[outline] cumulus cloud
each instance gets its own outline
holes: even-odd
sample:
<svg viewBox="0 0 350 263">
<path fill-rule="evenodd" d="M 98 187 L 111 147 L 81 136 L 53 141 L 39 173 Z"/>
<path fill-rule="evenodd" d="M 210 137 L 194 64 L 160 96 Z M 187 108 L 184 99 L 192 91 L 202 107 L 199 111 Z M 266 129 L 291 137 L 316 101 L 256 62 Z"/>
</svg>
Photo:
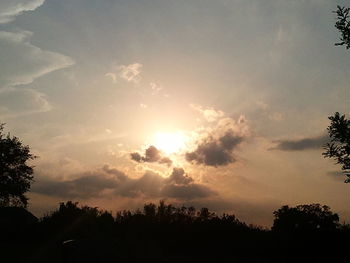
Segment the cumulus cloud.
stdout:
<svg viewBox="0 0 350 263">
<path fill-rule="evenodd" d="M 210 107 L 206 108 L 196 104 L 190 104 L 190 107 L 203 115 L 204 118 L 209 122 L 213 122 L 224 116 L 224 112 Z"/>
<path fill-rule="evenodd" d="M 245 117 L 240 117 L 237 122 L 230 118 L 225 118 L 220 120 L 217 125 L 215 129 L 210 132 L 198 142 L 195 150 L 191 152 L 187 152 L 185 156 L 186 160 L 193 163 L 216 167 L 221 166 L 227 165 L 236 161 L 234 154 L 234 150 L 236 149 L 238 145 L 242 143 L 248 134 L 248 127 L 244 118 Z"/>
<path fill-rule="evenodd" d="M 324 144 L 328 141 L 328 137 L 327 135 L 323 135 L 321 136 L 310 138 L 305 138 L 297 140 L 279 140 L 274 142 L 278 144 L 276 146 L 270 149 L 271 150 L 293 151 L 295 151 L 314 150 L 321 149 Z"/>
<path fill-rule="evenodd" d="M 150 146 L 150 147 L 146 149 L 145 153 L 145 157 L 143 158 L 145 162 L 156 162 L 160 160 L 161 159 L 161 155 L 159 150 L 155 147 L 154 146 Z"/>
<path fill-rule="evenodd" d="M 176 198 L 180 200 L 190 200 L 198 198 L 210 197 L 216 193 L 206 186 L 201 184 L 195 183 L 191 177 L 187 176 L 182 168 L 175 168 L 169 177 L 164 177 L 154 172 L 150 171 L 145 172 L 140 178 L 132 178 L 115 168 L 106 165 L 96 171 L 88 172 L 76 175 L 74 179 L 69 180 L 49 179 L 41 176 L 33 185 L 32 191 L 36 193 L 63 198 L 76 198 L 87 199 L 107 195 L 137 198 L 137 197 L 144 198 Z"/>
<path fill-rule="evenodd" d="M 188 184 L 194 181 L 193 180 L 193 179 L 187 175 L 186 176 L 185 172 L 183 168 L 173 168 L 172 174 L 170 175 L 169 180 L 169 181 L 174 183 L 177 184 Z"/>
<path fill-rule="evenodd" d="M 117 72 L 109 72 L 105 74 L 106 77 L 110 77 L 112 79 L 113 83 L 117 83 L 118 78 L 120 78 L 128 82 L 137 83 L 139 82 L 141 78 L 140 76 L 143 65 L 139 63 L 134 63 L 132 64 L 126 65 L 122 65 L 117 68 Z"/>
<path fill-rule="evenodd" d="M 85 199 L 90 198 L 97 197 L 101 195 L 103 190 L 113 189 L 118 185 L 118 181 L 114 179 L 110 178 L 99 173 L 90 173 L 81 174 L 79 178 L 71 180 L 62 180 L 47 179 L 42 177 L 38 178 L 36 183 L 32 186 L 32 192 L 38 193 L 50 196 L 55 196 L 57 197 L 70 199 L 71 198 L 80 198 Z"/>
<path fill-rule="evenodd" d="M 46 1 L 44 0 L 2 0 L 0 3 L 0 24 L 10 22 L 14 20 L 16 16 L 26 11 L 32 11 L 39 7 L 40 6 Z"/>
<path fill-rule="evenodd" d="M 162 153 L 154 146 L 149 146 L 145 151 L 145 153 L 143 157 L 140 153 L 136 152 L 130 154 L 131 159 L 137 162 L 147 162 L 154 163 L 156 162 L 162 164 L 166 164 L 170 166 L 172 164 L 172 160 L 170 158 L 162 156 Z"/>
</svg>

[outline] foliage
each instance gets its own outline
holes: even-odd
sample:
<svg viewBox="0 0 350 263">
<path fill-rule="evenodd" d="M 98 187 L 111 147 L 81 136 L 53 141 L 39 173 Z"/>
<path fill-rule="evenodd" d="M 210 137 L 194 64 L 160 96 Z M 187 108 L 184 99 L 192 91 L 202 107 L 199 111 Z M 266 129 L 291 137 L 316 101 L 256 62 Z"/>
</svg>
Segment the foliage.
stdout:
<svg viewBox="0 0 350 263">
<path fill-rule="evenodd" d="M 342 165 L 342 169 L 345 174 L 349 178 L 345 181 L 346 183 L 350 182 L 350 120 L 346 119 L 344 115 L 340 115 L 337 111 L 334 115 L 329 117 L 331 122 L 328 128 L 327 128 L 330 139 L 330 141 L 324 146 L 325 152 L 323 153 L 324 157 L 335 159 L 337 163 Z"/>
<path fill-rule="evenodd" d="M 79 207 L 78 202 L 69 201 L 65 203 L 64 202 L 60 203 L 58 210 L 52 212 L 41 219 L 42 224 L 45 226 L 47 232 L 52 234 L 59 233 L 62 238 L 68 235 L 68 236 L 73 235 L 74 238 L 86 236 L 97 235 L 102 232 L 107 231 L 107 232 L 114 223 L 114 219 L 112 215 L 108 211 L 100 210 L 96 207 L 82 206 Z"/>
<path fill-rule="evenodd" d="M 295 207 L 283 206 L 279 209 L 273 213 L 275 217 L 272 229 L 276 231 L 282 231 L 286 232 L 299 231 L 299 232 L 303 231 L 328 230 L 332 230 L 336 229 L 339 225 L 339 218 L 337 214 L 331 212 L 330 208 L 327 206 L 322 206 L 319 204 L 311 204 L 309 205 L 299 205 Z"/>
<path fill-rule="evenodd" d="M 336 11 L 333 12 L 337 14 L 337 23 L 336 21 L 335 27 L 340 31 L 341 35 L 340 40 L 341 42 L 334 44 L 337 45 L 345 45 L 348 50 L 350 47 L 350 23 L 349 16 L 350 8 L 342 7 L 338 5 Z"/>
<path fill-rule="evenodd" d="M 30 188 L 31 183 L 33 180 L 33 167 L 27 165 L 27 161 L 37 158 L 30 152 L 29 146 L 25 145 L 16 137 L 11 137 L 10 134 L 4 135 L 3 132 L 3 128 L 4 124 L 0 124 L 0 206 L 11 206 L 26 207 L 28 203 L 28 198 L 24 195 Z"/>
<path fill-rule="evenodd" d="M 316 204 L 293 207 L 284 206 L 275 212 L 274 232 L 241 222 L 233 215 L 225 214 L 219 216 L 206 208 L 197 210 L 193 207 L 177 206 L 160 201 L 159 204 L 149 203 L 145 204 L 143 210 L 132 211 L 128 210 L 120 211 L 115 218 L 108 212 L 101 210 L 96 207 L 81 206 L 76 202 L 69 201 L 60 204 L 58 209 L 47 215 L 35 225 L 31 224 L 19 231 L 18 227 L 14 228 L 15 233 L 1 235 L 0 240 L 4 246 L 0 247 L 1 259 L 5 262 L 121 262 L 262 262 L 333 262 L 348 256 L 348 241 L 350 236 L 349 225 L 338 225 L 338 216 L 330 211 L 329 207 Z"/>
<path fill-rule="evenodd" d="M 219 222 L 224 224 L 229 223 L 233 225 L 245 228 L 248 228 L 246 224 L 238 220 L 234 215 L 224 214 L 221 217 L 212 212 L 207 208 L 202 208 L 198 211 L 192 206 L 188 207 L 184 206 L 178 207 L 174 206 L 171 204 L 166 204 L 162 199 L 158 206 L 152 203 L 146 204 L 144 206 L 143 212 L 139 211 L 134 212 L 126 210 L 118 212 L 116 218 L 116 223 L 122 223 L 133 224 L 136 222 L 158 223 L 185 224 L 189 225 L 200 224 L 216 224 Z"/>
</svg>

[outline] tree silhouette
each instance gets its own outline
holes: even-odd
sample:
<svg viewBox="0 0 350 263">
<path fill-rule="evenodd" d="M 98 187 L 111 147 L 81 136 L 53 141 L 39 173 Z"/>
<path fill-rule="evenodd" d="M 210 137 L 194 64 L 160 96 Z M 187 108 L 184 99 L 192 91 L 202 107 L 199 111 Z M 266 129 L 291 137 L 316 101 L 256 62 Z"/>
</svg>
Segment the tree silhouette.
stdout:
<svg viewBox="0 0 350 263">
<path fill-rule="evenodd" d="M 334 44 L 337 45 L 345 45 L 347 50 L 348 49 L 350 48 L 350 23 L 349 16 L 350 8 L 342 7 L 338 5 L 336 11 L 333 12 L 337 14 L 337 21 L 335 25 L 336 28 L 340 31 L 341 35 L 340 40 L 341 42 Z"/>
<path fill-rule="evenodd" d="M 337 164 L 341 164 L 344 174 L 348 177 L 345 181 L 346 183 L 350 183 L 350 120 L 346 119 L 344 115 L 340 115 L 338 111 L 334 115 L 329 117 L 331 122 L 327 129 L 329 134 L 330 140 L 324 147 L 325 151 L 323 154 L 325 158 L 331 158 L 336 160 Z"/>
<path fill-rule="evenodd" d="M 10 134 L 4 135 L 3 130 L 4 124 L 0 124 L 0 206 L 7 206 L 26 207 L 28 203 L 28 198 L 24 195 L 30 188 L 31 183 L 33 180 L 33 167 L 27 165 L 27 161 L 37 158 L 32 154 L 31 154 L 29 146 L 25 145 L 16 137 L 11 137 Z"/>
<path fill-rule="evenodd" d="M 319 204 L 311 204 L 309 205 L 299 205 L 295 207 L 283 206 L 279 209 L 273 213 L 275 217 L 273 225 L 272 230 L 276 231 L 289 232 L 297 231 L 301 232 L 319 230 L 333 230 L 337 228 L 339 220 L 338 214 L 332 212 L 328 206 L 322 206 Z"/>
</svg>

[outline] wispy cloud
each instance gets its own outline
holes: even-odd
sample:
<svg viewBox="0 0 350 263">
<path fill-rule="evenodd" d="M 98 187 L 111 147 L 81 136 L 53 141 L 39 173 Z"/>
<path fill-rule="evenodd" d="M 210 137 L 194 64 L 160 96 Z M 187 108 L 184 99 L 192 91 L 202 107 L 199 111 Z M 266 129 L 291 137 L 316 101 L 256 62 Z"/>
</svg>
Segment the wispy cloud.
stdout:
<svg viewBox="0 0 350 263">
<path fill-rule="evenodd" d="M 0 44 L 2 52 L 0 62 L 0 99 L 1 103 L 0 110 L 0 116 L 3 118 L 10 118 L 35 113 L 48 111 L 52 108 L 45 95 L 33 89 L 25 88 L 24 85 L 32 83 L 37 78 L 56 70 L 70 66 L 74 64 L 73 59 L 58 53 L 44 50 L 30 43 L 32 33 L 27 31 L 13 32 L 0 31 Z M 21 84 L 23 87 L 17 87 Z"/>
<path fill-rule="evenodd" d="M 202 105 L 194 104 L 190 104 L 190 107 L 203 115 L 204 118 L 209 122 L 213 122 L 224 116 L 224 112 L 219 110 L 217 110 L 211 107 L 206 108 L 201 106 Z"/>
<path fill-rule="evenodd" d="M 30 39 L 32 35 L 32 32 L 24 31 L 14 33 L 12 32 L 0 31 L 0 42 L 2 54 L 1 55 L 0 65 L 1 69 L 0 74 L 0 88 L 5 88 L 5 87 L 29 84 L 37 78 L 56 70 L 70 66 L 74 64 L 74 60 L 67 56 L 54 52 L 44 50 L 30 43 Z"/>
<path fill-rule="evenodd" d="M 308 138 L 304 138 L 296 140 L 282 140 L 274 141 L 277 145 L 274 147 L 270 148 L 270 150 L 292 151 L 316 150 L 321 149 L 323 145 L 327 142 L 328 138 L 328 136 L 327 135 L 323 135 L 321 136 L 314 137 Z"/>
<path fill-rule="evenodd" d="M 46 98 L 45 94 L 32 89 L 21 89 L 9 88 L 0 90 L 0 117 L 3 119 L 17 117 L 35 113 L 51 111 L 52 107 Z"/>
<path fill-rule="evenodd" d="M 36 9 L 40 6 L 46 1 L 44 0 L 2 0 L 0 3 L 0 24 L 4 23 L 8 23 L 12 21 L 16 18 L 16 16 L 26 11 L 32 11 Z"/>
<path fill-rule="evenodd" d="M 109 72 L 110 73 L 106 73 L 105 76 L 111 78 L 113 83 L 116 84 L 117 82 L 117 75 L 115 73 Z"/>
<path fill-rule="evenodd" d="M 143 66 L 142 64 L 138 63 L 135 63 L 127 65 L 122 65 L 118 66 L 116 71 L 114 72 L 109 72 L 105 74 L 105 76 L 111 78 L 113 82 L 113 83 L 117 83 L 119 78 L 125 81 L 133 83 L 138 83 L 141 79 L 141 70 Z"/>
</svg>

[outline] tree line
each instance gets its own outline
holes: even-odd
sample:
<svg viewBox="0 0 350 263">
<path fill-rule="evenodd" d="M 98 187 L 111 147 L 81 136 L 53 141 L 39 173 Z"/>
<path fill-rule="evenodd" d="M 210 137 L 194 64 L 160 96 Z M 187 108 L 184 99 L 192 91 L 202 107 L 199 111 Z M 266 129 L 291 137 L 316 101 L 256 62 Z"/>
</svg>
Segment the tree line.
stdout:
<svg viewBox="0 0 350 263">
<path fill-rule="evenodd" d="M 350 238 L 350 226 L 339 222 L 339 216 L 328 207 L 319 204 L 301 205 L 293 207 L 284 206 L 274 212 L 274 221 L 271 229 L 246 224 L 238 219 L 232 214 L 219 215 L 206 208 L 197 210 L 193 207 L 177 206 L 160 201 L 159 204 L 147 203 L 143 208 L 134 211 L 126 210 L 118 212 L 114 215 L 110 212 L 93 207 L 79 205 L 77 202 L 68 201 L 60 204 L 58 208 L 36 221 L 15 220 L 4 220 L 4 208 L 0 208 L 0 258 L 12 262 L 201 262 L 296 262 L 334 260 L 347 256 L 347 245 Z M 11 207 L 16 210 L 24 208 Z"/>
</svg>

